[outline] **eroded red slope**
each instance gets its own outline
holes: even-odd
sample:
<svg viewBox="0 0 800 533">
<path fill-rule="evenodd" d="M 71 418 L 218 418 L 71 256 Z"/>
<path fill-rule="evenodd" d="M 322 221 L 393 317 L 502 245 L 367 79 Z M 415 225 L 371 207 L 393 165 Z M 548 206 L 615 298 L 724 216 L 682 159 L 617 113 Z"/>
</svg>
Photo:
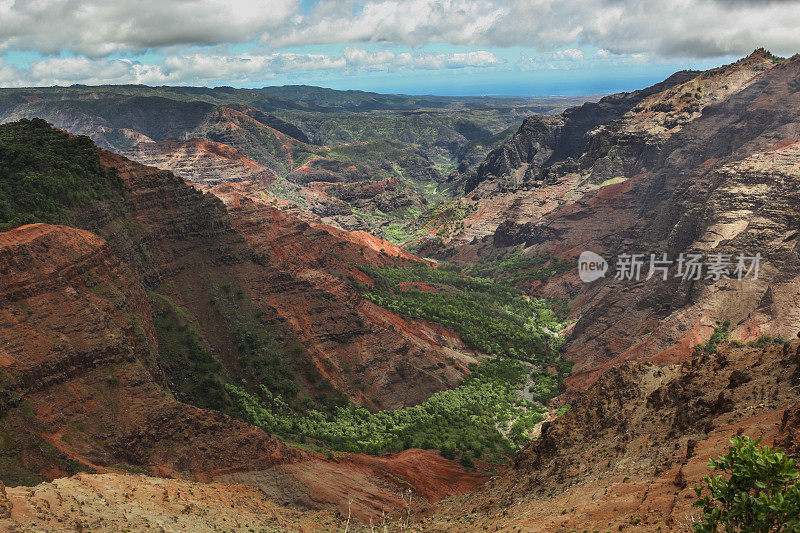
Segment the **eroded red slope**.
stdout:
<svg viewBox="0 0 800 533">
<path fill-rule="evenodd" d="M 3 378 L 3 415 L 1 431 L 8 449 L 13 451 L 14 470 L 3 475 L 54 480 L 80 469 L 101 472 L 136 472 L 201 481 L 236 480 L 256 485 L 283 503 L 312 507 L 332 507 L 366 520 L 404 506 L 400 493 L 410 487 L 420 500 L 432 501 L 478 487 L 484 476 L 469 473 L 432 451 L 413 450 L 381 457 L 346 454 L 330 459 L 291 448 L 261 430 L 218 413 L 197 408 L 175 400 L 148 370 L 157 351 L 147 295 L 136 273 L 118 259 L 103 239 L 92 233 L 67 227 L 36 224 L 0 233 L 0 368 Z"/>
</svg>

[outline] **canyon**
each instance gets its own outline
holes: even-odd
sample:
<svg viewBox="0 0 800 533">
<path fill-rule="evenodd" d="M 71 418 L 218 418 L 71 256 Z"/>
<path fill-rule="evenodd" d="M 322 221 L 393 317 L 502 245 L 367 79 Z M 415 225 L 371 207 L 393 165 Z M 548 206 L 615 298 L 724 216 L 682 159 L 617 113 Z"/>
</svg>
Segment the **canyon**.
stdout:
<svg viewBox="0 0 800 533">
<path fill-rule="evenodd" d="M 800 57 L 779 58 L 760 48 L 739 61 L 706 71 L 682 71 L 646 89 L 563 105 L 516 101 L 465 111 L 463 100 L 417 100 L 295 87 L 236 92 L 168 88 L 64 89 L 64 103 L 43 89 L 7 90 L 0 98 L 4 122 L 41 115 L 69 134 L 32 120 L 8 124 L 68 147 L 84 134 L 108 184 L 106 195 L 61 209 L 51 220 L 20 224 L 0 233 L 0 488 L 0 526 L 13 530 L 298 530 L 371 530 L 375 527 L 420 531 L 686 530 L 695 517 L 693 487 L 709 473 L 707 460 L 727 451 L 731 437 L 745 434 L 798 456 L 800 353 L 798 341 L 800 126 Z M 465 286 L 483 283 L 513 316 L 524 302 L 541 306 L 533 323 L 548 356 L 521 355 L 528 381 L 512 394 L 531 398 L 542 374 L 558 383 L 524 445 L 502 465 L 476 456 L 408 446 L 375 454 L 328 449 L 318 440 L 273 435 L 236 403 L 241 396 L 314 418 L 352 410 L 363 418 L 431 404 L 425 402 L 461 388 L 481 363 L 499 357 L 439 315 L 386 304 L 386 275 L 424 270 L 440 275 L 400 282 L 391 302 L 466 296 Z M 625 254 L 653 255 L 760 256 L 758 277 L 712 276 L 686 278 L 671 263 L 664 276 L 616 277 L 613 260 Z M 586 249 L 611 262 L 607 276 L 584 284 L 575 266 Z M 496 112 L 511 105 L 531 115 L 514 128 Z M 383 116 L 379 133 L 368 139 L 362 121 Z M 380 137 L 393 119 L 408 136 Z M 419 133 L 433 120 L 441 122 L 434 135 Z M 562 330 L 551 333 L 549 315 L 558 315 Z M 418 129 L 408 126 L 414 112 L 422 115 Z"/>
</svg>

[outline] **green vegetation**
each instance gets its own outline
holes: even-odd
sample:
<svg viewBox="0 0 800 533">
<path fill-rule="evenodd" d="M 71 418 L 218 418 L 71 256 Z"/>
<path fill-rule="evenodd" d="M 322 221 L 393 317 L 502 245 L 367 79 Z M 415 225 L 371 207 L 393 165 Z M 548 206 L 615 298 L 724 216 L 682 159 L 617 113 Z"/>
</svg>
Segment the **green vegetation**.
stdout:
<svg viewBox="0 0 800 533">
<path fill-rule="evenodd" d="M 529 392 L 531 393 L 534 400 L 539 402 L 544 403 L 557 396 L 562 392 L 562 380 L 560 380 L 558 375 L 553 375 L 547 372 L 533 372 L 532 377 L 534 384 L 529 387 Z"/>
<path fill-rule="evenodd" d="M 534 401 L 545 404 L 565 391 L 564 378 L 570 375 L 574 362 L 560 359 L 555 361 L 553 365 L 555 371 L 551 372 L 546 370 L 540 371 L 533 371 L 530 376 L 532 383 L 529 387 L 528 391 Z"/>
<path fill-rule="evenodd" d="M 756 49 L 754 53 L 759 52 L 763 53 L 765 58 L 771 60 L 774 64 L 779 64 L 785 60 L 785 58 L 774 54 L 770 51 L 762 47 L 757 49 Z"/>
<path fill-rule="evenodd" d="M 429 109 L 410 111 L 391 109 L 367 111 L 357 110 L 338 110 L 334 112 L 315 110 L 289 109 L 274 114 L 309 133 L 316 144 L 332 145 L 363 142 L 378 139 L 398 140 L 408 144 L 414 144 L 443 148 L 431 154 L 440 153 L 447 160 L 452 161 L 457 150 L 465 141 L 487 139 L 484 156 L 493 144 L 492 136 L 511 127 L 516 128 L 521 121 L 532 113 L 559 112 L 569 106 L 569 102 L 552 106 L 503 106 L 498 99 L 489 99 L 483 109 Z"/>
<path fill-rule="evenodd" d="M 26 451 L 26 447 L 16 430 L 3 428 L 7 424 L 3 423 L 0 427 L 0 481 L 11 486 L 19 485 L 32 486 L 37 484 L 43 481 L 42 475 L 25 466 L 24 455 Z"/>
<path fill-rule="evenodd" d="M 716 354 L 721 346 L 742 347 L 743 343 L 736 340 L 729 340 L 731 325 L 730 320 L 725 320 L 721 322 L 718 321 L 713 333 L 708 342 L 704 344 L 699 344 L 694 347 L 694 355 L 698 356 L 706 354 Z M 771 346 L 782 345 L 787 341 L 779 336 L 772 336 L 764 334 L 760 336 L 757 340 L 748 342 L 747 346 L 751 348 L 759 348 L 763 349 Z"/>
<path fill-rule="evenodd" d="M 439 203 L 427 213 L 420 217 L 419 224 L 424 233 L 428 233 L 435 230 L 435 234 L 439 237 L 445 237 L 456 231 L 465 229 L 465 225 L 463 219 L 478 210 L 477 203 L 463 203 L 458 200 L 452 200 Z"/>
<path fill-rule="evenodd" d="M 183 271 L 170 285 L 148 292 L 158 343 L 157 367 L 168 377 L 172 390 L 183 400 L 198 406 L 218 410 L 230 415 L 237 415 L 236 403 L 228 393 L 227 385 L 232 384 L 243 389 L 269 406 L 276 396 L 293 410 L 316 409 L 327 412 L 346 402 L 344 396 L 322 375 L 291 331 L 275 325 L 254 305 L 247 292 L 231 278 L 203 270 L 192 272 Z M 205 301 L 179 303 L 167 295 L 197 283 L 205 287 Z M 194 314 L 188 311 L 191 304 Z"/>
<path fill-rule="evenodd" d="M 382 228 L 384 232 L 384 237 L 391 242 L 400 246 L 417 238 L 421 235 L 421 232 L 413 227 L 413 223 L 403 222 L 394 222 Z M 411 216 L 407 218 L 412 221 L 416 219 L 416 216 Z"/>
<path fill-rule="evenodd" d="M 32 486 L 45 481 L 34 465 L 39 461 L 43 461 L 60 466 L 70 475 L 90 469 L 79 463 L 70 459 L 39 435 L 33 435 L 19 429 L 31 424 L 34 414 L 32 404 L 16 391 L 9 375 L 0 371 L 0 481 L 7 485 L 14 486 L 21 485 Z"/>
<path fill-rule="evenodd" d="M 305 352 L 297 342 L 263 323 L 264 316 L 252 308 L 252 304 L 241 289 L 236 290 L 226 281 L 211 283 L 210 315 L 203 329 L 189 313 L 167 296 L 154 292 L 149 293 L 159 348 L 159 366 L 169 377 L 175 391 L 195 405 L 233 414 L 234 405 L 226 388 L 227 384 L 234 383 L 257 395 L 264 402 L 278 396 L 294 408 L 303 405 L 318 408 L 320 404 L 332 407 L 342 403 L 342 398 L 320 374 L 314 365 L 307 361 Z M 301 395 L 298 380 L 304 378 L 318 393 L 316 399 Z M 212 354 L 220 350 L 236 352 L 237 358 L 225 365 Z"/>
<path fill-rule="evenodd" d="M 694 531 L 701 533 L 711 533 L 721 530 L 759 533 L 800 531 L 800 488 L 797 484 L 798 476 L 797 462 L 785 454 L 783 450 L 760 445 L 760 440 L 754 441 L 748 437 L 733 437 L 728 453 L 709 461 L 709 467 L 722 473 L 704 477 L 702 485 L 694 488 L 698 498 L 694 505 L 702 511 L 701 520 L 693 525 Z"/>
<path fill-rule="evenodd" d="M 0 125 L 0 230 L 5 230 L 29 223 L 41 222 L 56 223 L 68 221 L 68 210 L 121 193 L 123 183 L 115 171 L 106 171 L 100 163 L 98 154 L 92 140 L 84 136 L 74 137 L 51 127 L 42 119 L 25 120 L 16 122 Z"/>
<path fill-rule="evenodd" d="M 552 309 L 554 302 L 544 299 L 528 298 L 509 284 L 482 277 L 468 277 L 449 265 L 435 268 L 422 265 L 383 268 L 361 267 L 375 282 L 374 288 L 361 287 L 364 297 L 383 307 L 408 316 L 438 323 L 458 333 L 466 345 L 481 352 L 535 363 L 552 370 L 534 370 L 531 374 L 532 383 L 529 388 L 532 399 L 544 404 L 564 391 L 563 378 L 570 374 L 572 363 L 557 358 L 560 340 L 555 333 L 563 327 L 559 314 Z M 516 255 L 499 267 L 484 268 L 483 272 L 496 274 L 505 271 L 502 266 L 521 263 Z M 563 267 L 557 264 L 540 268 L 539 272 L 546 270 L 551 272 Z M 543 264 L 548 260 L 539 260 L 538 264 Z"/>
<path fill-rule="evenodd" d="M 467 275 L 489 278 L 515 286 L 536 281 L 545 282 L 551 278 L 573 270 L 577 267 L 576 263 L 569 261 L 561 261 L 549 255 L 539 255 L 530 257 L 524 256 L 518 248 L 510 252 L 497 255 L 482 261 L 466 270 Z"/>
<path fill-rule="evenodd" d="M 467 464 L 477 459 L 500 463 L 528 440 L 527 432 L 542 419 L 545 408 L 519 398 L 515 390 L 525 383 L 526 371 L 524 364 L 509 360 L 494 360 L 473 367 L 473 373 L 456 389 L 436 393 L 420 405 L 392 411 L 388 410 L 372 413 L 365 409 L 351 405 L 339 407 L 329 416 L 313 409 L 303 414 L 291 410 L 280 396 L 273 397 L 269 406 L 234 384 L 226 385 L 227 392 L 236 400 L 240 416 L 270 432 L 303 442 L 312 439 L 318 444 L 333 450 L 373 453 L 402 450 L 414 447 L 437 449 L 447 458 L 459 457 Z M 505 437 L 500 429 L 508 433 Z"/>
<path fill-rule="evenodd" d="M 779 336 L 774 337 L 765 334 L 760 336 L 756 341 L 752 341 L 748 343 L 748 347 L 761 348 L 766 348 L 770 346 L 781 345 L 787 342 L 783 338 Z"/>
<path fill-rule="evenodd" d="M 156 331 L 160 354 L 159 365 L 170 378 L 173 390 L 199 407 L 228 411 L 231 404 L 223 384 L 230 379 L 224 367 L 207 349 L 189 314 L 167 297 L 154 293 L 150 293 L 151 306 L 153 310 L 153 323 Z"/>
<path fill-rule="evenodd" d="M 698 356 L 706 354 L 712 355 L 717 353 L 721 344 L 726 344 L 729 342 L 729 338 L 731 327 L 731 321 L 727 319 L 721 322 L 718 321 L 714 331 L 706 344 L 699 344 L 694 347 L 694 355 Z"/>
<path fill-rule="evenodd" d="M 467 346 L 485 353 L 534 362 L 554 361 L 560 340 L 555 334 L 563 325 L 550 308 L 547 300 L 525 297 L 514 288 L 485 278 L 473 278 L 447 267 L 433 268 L 423 265 L 381 268 L 361 267 L 375 282 L 374 288 L 362 288 L 365 297 L 380 306 L 405 315 L 438 323 L 458 333 Z"/>
<path fill-rule="evenodd" d="M 611 178 L 604 181 L 598 185 L 597 184 L 597 188 L 601 188 L 606 186 L 623 182 L 627 180 L 627 178 L 623 176 L 616 176 L 618 177 Z"/>
</svg>

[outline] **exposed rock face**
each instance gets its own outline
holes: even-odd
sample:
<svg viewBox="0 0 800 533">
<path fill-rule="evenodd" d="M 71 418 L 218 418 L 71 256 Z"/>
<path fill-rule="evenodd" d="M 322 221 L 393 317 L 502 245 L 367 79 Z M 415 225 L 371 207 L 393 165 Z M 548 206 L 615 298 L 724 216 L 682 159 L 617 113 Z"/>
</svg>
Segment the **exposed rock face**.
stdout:
<svg viewBox="0 0 800 533">
<path fill-rule="evenodd" d="M 120 531 L 147 532 L 155 530 L 204 532 L 225 531 L 247 532 L 264 530 L 295 531 L 343 530 L 349 515 L 349 529 L 361 531 L 367 528 L 358 524 L 378 523 L 395 509 L 405 508 L 401 496 L 408 487 L 414 490 L 413 505 L 421 501 L 435 501 L 443 496 L 469 491 L 483 481 L 480 475 L 466 473 L 454 464 L 429 451 L 410 450 L 384 457 L 362 456 L 346 456 L 337 461 L 306 462 L 271 472 L 233 474 L 228 477 L 242 479 L 242 484 L 227 481 L 201 483 L 118 473 L 80 474 L 31 487 L 9 488 L 7 499 L 0 498 L 13 511 L 0 516 L 0 528 L 4 531 L 30 530 L 43 531 L 99 531 L 112 533 Z M 338 503 L 337 508 L 311 511 L 281 504 L 272 494 L 279 490 L 277 481 L 294 480 L 292 484 L 284 483 L 281 490 L 296 500 L 302 497 L 314 508 L 333 500 Z M 398 479 L 404 480 L 401 486 L 396 485 Z"/>
<path fill-rule="evenodd" d="M 798 421 L 800 417 L 800 397 L 796 390 L 800 345 L 796 342 L 766 350 L 738 348 L 677 365 L 661 366 L 628 363 L 604 373 L 587 391 L 571 398 L 572 409 L 559 419 L 544 426 L 541 436 L 521 451 L 513 468 L 474 493 L 435 508 L 431 517 L 418 526 L 422 531 L 481 531 L 486 526 L 512 531 L 521 526 L 527 531 L 594 530 L 654 531 L 660 526 L 668 530 L 680 530 L 693 516 L 694 487 L 708 472 L 708 459 L 728 451 L 729 441 L 735 434 L 763 439 L 764 445 L 780 445 L 794 454 L 798 449 Z"/>
<path fill-rule="evenodd" d="M 50 478 L 70 467 L 70 461 L 98 471 L 124 464 L 163 475 L 201 477 L 232 469 L 263 468 L 283 462 L 298 460 L 302 455 L 262 431 L 219 414 L 182 404 L 167 396 L 145 367 L 157 352 L 147 296 L 136 274 L 120 262 L 103 240 L 93 233 L 66 227 L 36 224 L 0 233 L 0 299 L 4 311 L 0 316 L 0 361 L 5 388 L 19 398 L 6 413 L 10 439 L 16 439 L 22 467 Z M 32 415 L 26 415 L 22 405 L 28 405 Z"/>
<path fill-rule="evenodd" d="M 527 119 L 511 139 L 489 154 L 474 173 L 466 175 L 467 189 L 479 203 L 479 210 L 465 218 L 466 228 L 452 236 L 452 243 L 462 245 L 490 237 L 503 222 L 523 224 L 531 222 L 538 226 L 545 226 L 543 218 L 556 207 L 577 202 L 585 193 L 595 191 L 607 180 L 628 178 L 664 164 L 663 144 L 687 124 L 702 116 L 704 108 L 716 105 L 747 87 L 776 64 L 759 52 L 734 64 L 705 72 L 678 72 L 663 82 L 643 90 L 605 97 L 601 101 L 570 109 L 558 116 L 534 116 Z M 526 243 L 524 238 L 513 244 Z"/>
<path fill-rule="evenodd" d="M 527 118 L 514 136 L 508 141 L 488 154 L 484 162 L 479 165 L 475 174 L 467 179 L 465 187 L 467 194 L 485 181 L 508 177 L 517 183 L 543 180 L 566 168 L 574 168 L 583 151 L 586 134 L 595 128 L 621 118 L 637 104 L 649 96 L 686 81 L 696 76 L 699 72 L 681 71 L 662 82 L 646 89 L 604 97 L 598 102 L 587 103 L 581 106 L 569 109 L 560 115 L 550 116 L 537 115 Z M 558 169 L 551 172 L 546 170 L 557 163 Z"/>
<path fill-rule="evenodd" d="M 398 247 L 364 232 L 347 232 L 318 223 L 302 221 L 247 195 L 244 189 L 225 185 L 211 189 L 227 203 L 233 225 L 256 251 L 265 255 L 271 268 L 260 271 L 261 281 L 250 286 L 259 287 L 256 300 L 269 305 L 291 326 L 314 356 L 319 370 L 352 399 L 369 406 L 391 408 L 420 402 L 436 391 L 457 385 L 467 363 L 473 361 L 457 336 L 435 325 L 410 320 L 378 307 L 360 297 L 348 277 L 368 285 L 372 281 L 352 265 L 363 264 L 382 266 L 419 260 Z M 446 363 L 451 357 L 457 362 L 454 366 Z"/>
<path fill-rule="evenodd" d="M 512 140 L 489 156 L 478 175 L 485 178 L 473 192 L 479 208 L 464 219 L 465 228 L 449 240 L 458 247 L 457 261 L 468 262 L 503 247 L 521 246 L 528 255 L 549 254 L 573 260 L 584 250 L 597 251 L 612 263 L 606 279 L 585 285 L 572 273 L 541 288 L 545 294 L 572 299 L 574 316 L 579 317 L 567 340 L 567 357 L 578 362 L 570 386 L 584 389 L 606 368 L 634 358 L 674 363 L 690 357 L 693 347 L 709 338 L 717 320 L 731 319 L 734 339 L 749 341 L 765 333 L 792 338 L 796 335 L 797 231 L 800 221 L 796 216 L 798 173 L 795 159 L 800 128 L 795 112 L 800 102 L 795 81 L 800 75 L 800 62 L 795 58 L 778 62 L 760 50 L 739 62 L 703 73 L 681 73 L 646 91 L 610 99 L 620 104 L 616 121 L 598 110 L 601 121 L 565 130 L 594 103 L 567 112 L 561 117 L 533 117 Z M 674 265 L 668 280 L 646 278 L 650 254 L 666 253 L 673 261 L 682 253 L 763 255 L 759 279 L 743 281 L 705 279 L 681 281 Z M 645 253 L 644 274 L 639 282 L 614 280 L 615 260 L 620 253 Z M 504 190 L 504 183 L 516 179 L 516 190 Z"/>
<path fill-rule="evenodd" d="M 157 531 L 190 531 L 195 532 L 228 531 L 246 533 L 250 531 L 313 531 L 322 528 L 334 530 L 342 523 L 337 515 L 329 511 L 309 513 L 276 504 L 257 487 L 224 483 L 203 483 L 126 474 L 107 473 L 103 474 L 81 474 L 44 483 L 32 488 L 20 487 L 9 489 L 10 500 L 16 505 L 11 517 L 0 517 L 0 528 L 4 531 L 85 531 L 112 533 L 123 531 L 142 533 Z"/>
<path fill-rule="evenodd" d="M 214 183 L 222 181 L 254 181 L 265 187 L 273 183 L 277 177 L 274 172 L 257 163 L 232 147 L 219 143 L 197 139 L 182 141 L 175 139 L 169 139 L 158 143 L 150 141 L 140 142 L 124 153 L 127 157 L 147 165 L 169 170 L 180 176 L 190 175 L 196 183 Z"/>
</svg>

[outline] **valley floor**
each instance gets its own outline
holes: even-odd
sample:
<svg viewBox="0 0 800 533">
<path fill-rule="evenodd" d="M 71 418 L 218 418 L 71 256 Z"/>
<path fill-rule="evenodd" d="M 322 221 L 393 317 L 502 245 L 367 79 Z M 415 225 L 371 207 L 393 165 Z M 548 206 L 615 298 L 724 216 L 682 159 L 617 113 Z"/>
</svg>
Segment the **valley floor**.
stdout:
<svg viewBox="0 0 800 533">
<path fill-rule="evenodd" d="M 381 520 L 358 522 L 353 512 L 348 523 L 346 508 L 335 511 L 306 511 L 282 506 L 260 489 L 245 484 L 203 483 L 120 474 L 80 474 L 31 487 L 13 487 L 0 494 L 0 517 L 10 507 L 5 519 L 0 519 L 0 530 L 17 531 L 419 531 L 442 533 L 452 531 L 688 531 L 695 516 L 693 487 L 709 472 L 707 460 L 727 451 L 731 437 L 741 435 L 763 439 L 762 444 L 783 447 L 794 456 L 800 446 L 800 398 L 796 388 L 800 371 L 800 342 L 765 348 L 731 347 L 680 365 L 657 366 L 634 362 L 608 372 L 573 404 L 573 409 L 544 428 L 543 435 L 521 451 L 512 467 L 472 492 L 433 503 L 413 501 Z"/>
</svg>

